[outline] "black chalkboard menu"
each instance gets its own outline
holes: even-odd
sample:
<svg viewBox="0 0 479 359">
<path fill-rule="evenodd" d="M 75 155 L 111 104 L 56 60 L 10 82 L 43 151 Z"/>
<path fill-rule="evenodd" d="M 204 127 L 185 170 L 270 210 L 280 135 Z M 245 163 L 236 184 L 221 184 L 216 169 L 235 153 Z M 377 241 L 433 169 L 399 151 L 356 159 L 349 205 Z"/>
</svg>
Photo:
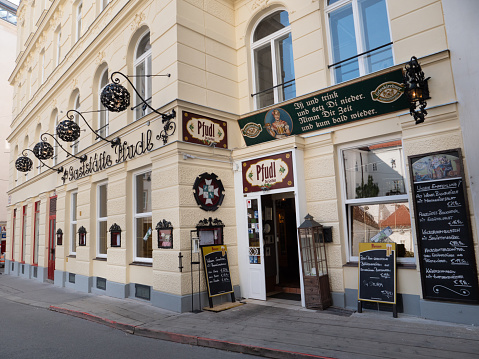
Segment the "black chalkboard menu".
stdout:
<svg viewBox="0 0 479 359">
<path fill-rule="evenodd" d="M 418 245 L 423 295 L 424 299 L 430 299 L 477 303 L 479 298 L 476 264 L 474 250 L 462 163 L 462 155 L 459 149 L 408 157 L 409 161 L 413 186 L 413 195 L 415 212 L 416 232 Z"/>
<path fill-rule="evenodd" d="M 203 257 L 209 297 L 212 297 L 228 293 L 232 293 L 233 289 L 230 277 L 229 267 L 227 255 L 227 249 L 226 245 L 219 245 L 215 246 L 207 246 L 201 247 Z"/>
<path fill-rule="evenodd" d="M 359 280 L 358 301 L 369 301 L 393 304 L 396 304 L 396 243 L 359 243 Z"/>
</svg>

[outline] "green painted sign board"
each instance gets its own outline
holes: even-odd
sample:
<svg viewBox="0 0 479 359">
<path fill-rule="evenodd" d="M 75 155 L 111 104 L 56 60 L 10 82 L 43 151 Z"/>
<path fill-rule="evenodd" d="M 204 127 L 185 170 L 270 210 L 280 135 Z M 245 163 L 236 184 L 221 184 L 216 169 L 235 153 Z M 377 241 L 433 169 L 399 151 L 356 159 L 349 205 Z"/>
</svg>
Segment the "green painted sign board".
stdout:
<svg viewBox="0 0 479 359">
<path fill-rule="evenodd" d="M 408 109 L 409 105 L 404 92 L 402 69 L 394 71 L 325 92 L 319 92 L 312 96 L 272 108 L 268 110 L 243 118 L 238 122 L 247 146 L 289 136 L 315 131 L 397 111 Z"/>
</svg>

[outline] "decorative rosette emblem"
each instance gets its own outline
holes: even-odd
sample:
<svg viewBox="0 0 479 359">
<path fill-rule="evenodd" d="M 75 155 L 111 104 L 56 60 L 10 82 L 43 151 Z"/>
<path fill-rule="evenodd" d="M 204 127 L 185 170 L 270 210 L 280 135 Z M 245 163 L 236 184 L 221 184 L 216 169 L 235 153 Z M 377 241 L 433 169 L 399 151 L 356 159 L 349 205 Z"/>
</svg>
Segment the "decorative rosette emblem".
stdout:
<svg viewBox="0 0 479 359">
<path fill-rule="evenodd" d="M 217 210 L 222 203 L 224 198 L 224 188 L 222 183 L 214 173 L 209 174 L 205 172 L 196 178 L 195 182 L 193 186 L 194 194 L 195 199 L 197 203 L 203 210 L 208 211 L 213 211 Z"/>
</svg>

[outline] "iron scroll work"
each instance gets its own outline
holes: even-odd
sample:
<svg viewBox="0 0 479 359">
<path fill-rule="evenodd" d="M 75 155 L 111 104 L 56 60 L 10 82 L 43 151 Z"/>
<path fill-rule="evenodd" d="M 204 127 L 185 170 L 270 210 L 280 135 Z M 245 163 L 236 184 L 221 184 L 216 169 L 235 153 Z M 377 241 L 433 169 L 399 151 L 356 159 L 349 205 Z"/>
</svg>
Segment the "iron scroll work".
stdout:
<svg viewBox="0 0 479 359">
<path fill-rule="evenodd" d="M 217 175 L 213 173 L 209 174 L 205 172 L 196 178 L 195 182 L 193 186 L 194 194 L 195 199 L 200 208 L 206 211 L 216 211 L 222 203 L 224 198 L 224 188 L 222 182 Z"/>
</svg>

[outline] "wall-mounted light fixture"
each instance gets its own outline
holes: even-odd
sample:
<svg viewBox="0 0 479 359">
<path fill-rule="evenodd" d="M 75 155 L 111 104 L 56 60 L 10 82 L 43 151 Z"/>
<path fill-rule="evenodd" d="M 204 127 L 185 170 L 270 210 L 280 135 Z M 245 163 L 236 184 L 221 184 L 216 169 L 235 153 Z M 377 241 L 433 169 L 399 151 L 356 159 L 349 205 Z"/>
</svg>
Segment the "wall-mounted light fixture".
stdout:
<svg viewBox="0 0 479 359">
<path fill-rule="evenodd" d="M 426 100 L 430 98 L 429 94 L 428 83 L 429 77 L 426 78 L 416 57 L 412 56 L 410 61 L 405 64 L 404 83 L 406 87 L 405 92 L 406 95 L 410 104 L 410 113 L 418 124 L 424 122 L 427 113 L 426 108 L 427 104 Z"/>
<path fill-rule="evenodd" d="M 111 234 L 111 247 L 121 247 L 121 234 L 122 230 L 120 226 L 118 224 L 114 223 L 110 228 L 109 230 Z"/>
<path fill-rule="evenodd" d="M 158 222 L 155 229 L 157 230 L 158 240 L 158 248 L 162 248 L 166 249 L 169 248 L 173 248 L 173 227 L 171 223 L 172 222 L 166 221 L 164 218 L 163 220 Z"/>
<path fill-rule="evenodd" d="M 56 138 L 56 136 L 52 135 L 49 133 L 45 132 L 40 136 L 41 140 L 41 142 L 36 144 L 34 148 L 38 148 L 38 154 L 43 158 L 39 158 L 35 152 L 34 153 L 38 159 L 48 159 L 52 157 L 53 155 L 53 151 L 50 151 L 51 145 L 44 143 L 47 143 L 47 139 L 45 135 L 47 135 L 53 138 L 54 140 L 63 151 L 67 153 L 67 157 L 70 156 L 80 160 L 81 164 L 87 160 L 87 155 L 85 154 L 81 156 L 77 156 L 67 151 L 60 143 Z M 45 156 L 49 155 L 49 157 Z M 42 149 L 42 151 L 39 150 Z M 58 126 L 57 129 L 58 131 Z"/>
<path fill-rule="evenodd" d="M 134 77 L 136 76 L 126 75 L 118 71 L 112 73 L 111 78 L 112 83 L 109 84 L 103 88 L 100 98 L 101 102 L 109 111 L 116 112 L 121 112 L 127 109 L 130 104 L 130 94 L 126 88 L 122 85 L 120 83 L 119 75 L 123 76 L 131 86 L 143 104 L 162 117 L 163 129 L 160 134 L 156 136 L 157 140 L 162 139 L 164 144 L 166 144 L 169 136 L 173 135 L 176 129 L 176 124 L 170 120 L 176 118 L 176 113 L 173 108 L 169 114 L 160 112 L 151 106 L 142 96 L 128 77 Z M 142 77 L 171 76 L 169 73 L 165 75 L 142 75 Z"/>
<path fill-rule="evenodd" d="M 66 142 L 73 142 L 79 139 L 80 135 L 80 128 L 78 124 L 73 120 L 77 114 L 80 118 L 81 117 L 87 126 L 96 136 L 95 140 L 99 138 L 111 144 L 111 148 L 117 146 L 121 144 L 121 141 L 119 137 L 114 138 L 113 140 L 109 140 L 99 135 L 97 131 L 93 130 L 84 117 L 79 111 L 75 110 L 69 110 L 66 115 L 67 119 L 60 122 L 57 126 L 56 131 L 59 138 Z"/>
<path fill-rule="evenodd" d="M 78 231 L 79 239 L 79 246 L 86 246 L 86 236 L 87 232 L 86 229 L 82 226 L 81 226 Z"/>
<path fill-rule="evenodd" d="M 62 229 L 59 228 L 56 233 L 57 241 L 57 245 L 62 245 L 63 238 L 63 234 Z"/>
<path fill-rule="evenodd" d="M 50 169 L 59 173 L 63 172 L 63 168 L 61 165 L 60 167 L 56 169 L 49 166 L 42 161 L 42 159 L 46 159 L 48 158 L 43 158 L 43 151 L 42 153 L 39 149 L 40 157 L 37 157 L 37 153 L 35 152 L 35 148 L 36 148 L 38 144 L 37 144 L 34 149 L 33 151 L 29 149 L 24 149 L 22 152 L 22 156 L 17 159 L 15 163 L 15 166 L 18 171 L 22 172 L 26 172 L 30 171 L 33 165 L 33 161 L 28 157 L 26 151 L 28 151 L 33 152 L 35 156 L 38 158 L 42 165 Z M 49 144 L 48 145 L 51 147 Z"/>
</svg>

